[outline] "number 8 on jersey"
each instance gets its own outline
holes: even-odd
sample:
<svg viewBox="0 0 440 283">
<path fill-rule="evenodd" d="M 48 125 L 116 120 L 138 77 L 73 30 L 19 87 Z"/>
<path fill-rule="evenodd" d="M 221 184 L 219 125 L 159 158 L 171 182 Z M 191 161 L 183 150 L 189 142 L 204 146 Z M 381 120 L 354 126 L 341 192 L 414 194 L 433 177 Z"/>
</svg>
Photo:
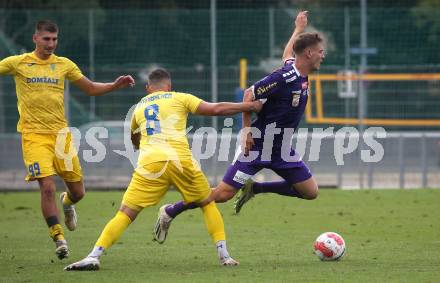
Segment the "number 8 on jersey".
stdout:
<svg viewBox="0 0 440 283">
<path fill-rule="evenodd" d="M 153 105 L 149 105 L 145 108 L 144 113 L 146 120 L 146 127 L 147 135 L 153 135 L 161 132 L 160 122 L 158 118 L 159 110 L 159 106 L 156 104 L 151 104 Z"/>
</svg>

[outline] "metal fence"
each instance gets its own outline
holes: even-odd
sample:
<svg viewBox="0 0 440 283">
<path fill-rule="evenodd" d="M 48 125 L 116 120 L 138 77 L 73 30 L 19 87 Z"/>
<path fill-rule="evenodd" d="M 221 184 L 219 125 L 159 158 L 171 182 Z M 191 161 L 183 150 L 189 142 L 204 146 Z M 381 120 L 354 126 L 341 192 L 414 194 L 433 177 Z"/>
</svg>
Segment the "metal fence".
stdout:
<svg viewBox="0 0 440 283">
<path fill-rule="evenodd" d="M 134 75 L 138 83 L 135 89 L 96 98 L 86 96 L 72 87 L 69 103 L 71 125 L 78 126 L 90 121 L 119 119 L 129 107 L 144 94 L 143 78 L 148 70 L 155 66 L 164 66 L 172 72 L 175 90 L 193 93 L 207 100 L 231 101 L 236 100 L 235 91 L 239 86 L 239 59 L 245 57 L 248 61 L 248 84 L 264 76 L 279 65 L 283 48 L 291 33 L 297 9 L 216 10 L 214 19 L 210 10 L 183 10 L 163 11 L 141 10 L 0 10 L 1 21 L 0 26 L 0 58 L 34 49 L 31 39 L 34 21 L 43 18 L 50 18 L 60 25 L 60 38 L 57 54 L 73 59 L 88 77 L 101 81 L 110 81 L 120 74 L 128 73 Z M 344 70 L 364 71 L 370 73 L 440 73 L 440 55 L 436 47 L 436 30 L 425 24 L 438 19 L 436 11 L 421 7 L 417 9 L 394 8 L 386 9 L 370 9 L 364 14 L 368 21 L 363 20 L 360 8 L 332 9 L 317 9 L 310 12 L 310 28 L 322 31 L 328 40 L 327 49 L 328 53 L 322 66 L 321 73 L 335 74 Z M 326 113 L 360 116 L 358 109 L 364 109 L 364 117 L 383 117 L 384 112 L 388 117 L 409 118 L 440 118 L 438 113 L 440 88 L 438 81 L 427 81 L 410 82 L 393 81 L 389 82 L 369 82 L 362 85 L 366 100 L 359 102 L 358 96 L 340 100 L 335 84 L 323 85 L 326 98 L 324 109 Z M 0 81 L 0 133 L 14 133 L 18 114 L 16 108 L 15 88 L 11 79 L 1 76 Z M 368 64 L 360 68 L 361 57 L 359 53 L 364 29 L 367 24 L 367 45 L 375 50 L 368 58 Z M 201 118 L 200 125 L 212 124 L 215 120 Z M 431 128 L 419 127 L 415 130 L 435 130 Z M 409 130 L 408 126 L 394 129 Z"/>
<path fill-rule="evenodd" d="M 321 187 L 360 188 L 440 188 L 440 133 L 426 132 L 387 132 L 386 138 L 376 139 L 383 147 L 384 156 L 380 161 L 368 163 L 362 160 L 360 150 L 371 150 L 370 154 L 374 154 L 369 147 L 362 146 L 362 140 L 354 150 L 346 154 L 342 154 L 335 144 L 338 135 L 323 136 L 303 128 L 304 132 L 294 137 L 292 144 L 303 157 L 313 173 Z M 128 158 L 115 151 L 125 152 L 127 148 L 121 135 L 113 135 L 109 129 L 109 138 L 99 140 L 106 148 L 105 157 L 101 160 L 97 159 L 93 162 L 88 162 L 84 160 L 85 155 L 96 156 L 96 146 L 88 144 L 83 136 L 79 142 L 79 156 L 81 161 L 86 187 L 90 188 L 105 189 L 125 188 L 129 183 L 134 167 Z M 237 135 L 207 135 L 199 132 L 189 137 L 189 141 L 196 159 L 200 159 L 202 169 L 207 175 L 211 185 L 215 186 L 222 178 L 228 166 L 232 163 L 237 145 Z M 29 189 L 37 189 L 37 182 L 24 182 L 25 169 L 21 156 L 21 141 L 19 135 L 1 135 L 0 140 L 0 154 L 5 162 L 0 163 L 0 189 L 4 190 Z M 275 173 L 265 169 L 256 175 L 255 179 L 259 181 L 267 181 L 280 179 Z M 219 158 L 219 150 L 221 141 L 230 149 Z M 345 137 L 338 144 L 347 147 L 350 138 Z M 312 139 L 321 138 L 321 145 L 317 147 L 313 145 Z M 198 137 L 197 144 L 194 137 Z"/>
<path fill-rule="evenodd" d="M 75 61 L 87 76 L 98 81 L 111 81 L 118 75 L 127 73 L 135 76 L 137 84 L 134 89 L 121 91 L 101 97 L 90 98 L 71 86 L 66 87 L 66 115 L 71 126 L 82 127 L 93 121 L 123 120 L 129 108 L 145 94 L 143 80 L 147 71 L 156 66 L 166 67 L 172 73 L 174 90 L 192 93 L 206 100 L 233 101 L 240 100 L 239 83 L 239 58 L 248 58 L 247 84 L 259 79 L 278 66 L 283 48 L 292 31 L 296 9 L 217 10 L 212 13 L 208 10 L 184 10 L 162 11 L 140 10 L 100 10 L 0 10 L 0 58 L 34 49 L 31 37 L 36 19 L 47 18 L 56 21 L 60 27 L 60 41 L 57 53 Z M 328 41 L 327 48 L 328 52 L 320 74 L 335 74 L 344 70 L 373 73 L 440 73 L 440 56 L 434 22 L 438 21 L 437 11 L 420 7 L 416 9 L 393 8 L 387 9 L 370 9 L 363 14 L 361 9 L 317 9 L 310 12 L 310 27 L 324 33 Z M 387 127 L 388 136 L 382 140 L 385 156 L 377 163 L 362 163 L 359 149 L 345 156 L 345 165 L 336 166 L 334 154 L 334 137 L 323 138 L 319 161 L 309 161 L 310 149 L 306 147 L 304 158 L 322 185 L 347 188 L 364 187 L 440 187 L 439 174 L 439 126 L 413 126 Z M 346 98 L 340 97 L 337 82 L 323 82 L 323 113 L 332 117 L 350 117 L 440 120 L 439 107 L 440 81 L 375 81 L 358 83 L 364 95 Z M 11 78 L 1 76 L 0 81 L 0 185 L 2 189 L 37 188 L 35 183 L 26 184 L 23 180 L 24 174 L 19 135 L 14 134 L 18 117 L 14 82 Z M 103 141 L 108 147 L 106 159 L 96 163 L 82 162 L 87 187 L 126 187 L 134 168 L 126 158 L 113 152 L 122 145 L 118 137 Z M 218 161 L 217 155 L 202 161 L 202 167 L 209 177 L 212 185 L 218 182 L 232 159 L 233 149 L 228 161 Z M 223 127 L 222 118 L 191 117 L 189 123 L 196 128 L 217 125 L 218 132 Z M 303 121 L 300 126 L 309 129 L 310 136 L 314 127 L 331 127 L 333 124 L 311 124 Z M 360 55 L 358 47 L 371 47 L 367 65 Z M 256 179 L 273 179 L 275 174 L 263 172 Z M 238 116 L 234 118 L 234 132 L 238 132 L 240 120 Z"/>
</svg>

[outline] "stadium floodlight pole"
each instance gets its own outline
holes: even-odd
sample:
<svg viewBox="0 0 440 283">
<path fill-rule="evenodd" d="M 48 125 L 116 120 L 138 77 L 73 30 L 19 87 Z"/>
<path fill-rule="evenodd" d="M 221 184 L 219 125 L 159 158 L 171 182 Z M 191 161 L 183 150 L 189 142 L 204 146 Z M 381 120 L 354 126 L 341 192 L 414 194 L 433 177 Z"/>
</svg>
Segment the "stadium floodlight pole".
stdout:
<svg viewBox="0 0 440 283">
<path fill-rule="evenodd" d="M 366 114 L 366 100 L 367 94 L 364 85 L 363 80 L 363 76 L 367 69 L 367 52 L 360 52 L 359 78 L 359 87 L 358 110 L 358 116 L 359 122 L 358 126 L 360 135 L 363 135 L 365 127 L 364 125 L 364 121 Z M 360 46 L 361 50 L 366 50 L 367 46 L 367 8 L 367 0 L 360 0 L 360 7 L 361 5 L 360 13 L 361 25 L 360 42 Z M 364 188 L 364 173 L 362 161 L 360 161 L 359 171 L 360 189 Z M 359 157 L 360 157 L 363 145 L 361 141 L 359 151 Z"/>
<path fill-rule="evenodd" d="M 218 101 L 218 90 L 217 57 L 217 26 L 216 15 L 217 11 L 216 6 L 216 0 L 210 0 L 210 17 L 211 39 L 211 88 L 212 96 L 211 101 L 215 103 Z M 216 158 L 215 154 L 212 158 L 213 180 L 212 180 L 214 184 L 217 184 L 217 176 L 216 172 L 217 166 Z M 218 120 L 218 116 L 212 116 L 212 127 L 217 131 Z"/>
<path fill-rule="evenodd" d="M 92 81 L 96 80 L 95 79 L 95 45 L 94 24 L 94 16 L 93 9 L 89 9 L 88 18 L 89 16 L 89 71 L 89 76 Z M 90 96 L 90 108 L 89 119 L 94 121 L 95 117 L 95 96 Z"/>
<path fill-rule="evenodd" d="M 273 7 L 269 7 L 268 12 L 268 22 L 269 42 L 269 57 L 271 58 L 275 58 L 275 41 L 274 34 L 275 36 L 274 17 L 274 9 Z"/>
<path fill-rule="evenodd" d="M 350 58 L 351 54 L 350 53 L 350 14 L 349 7 L 345 5 L 344 10 L 344 40 L 345 54 L 344 61 L 345 71 L 345 75 L 348 75 L 348 71 L 349 71 L 351 67 L 349 66 L 351 65 Z M 345 98 L 345 118 L 349 117 L 349 97 Z"/>
<path fill-rule="evenodd" d="M 210 16 L 211 38 L 211 87 L 212 97 L 211 102 L 218 102 L 218 90 L 217 57 L 217 36 L 216 29 L 217 31 L 216 22 L 216 12 L 217 14 L 216 5 L 216 0 L 211 0 L 210 9 Z M 217 125 L 218 117 L 213 115 L 212 120 L 212 125 L 217 131 Z"/>
<path fill-rule="evenodd" d="M 344 47 L 345 51 L 344 62 L 344 70 L 343 74 L 345 75 L 349 75 L 350 65 L 350 55 L 351 57 L 350 50 L 350 20 L 349 9 L 346 5 L 344 8 Z M 343 184 L 343 171 L 344 167 L 342 166 L 337 166 L 337 184 L 338 188 L 342 188 Z M 350 101 L 348 97 L 345 97 L 344 100 L 345 115 L 344 116 L 347 120 L 349 117 L 349 103 Z M 347 123 L 346 126 L 348 126 Z"/>
</svg>

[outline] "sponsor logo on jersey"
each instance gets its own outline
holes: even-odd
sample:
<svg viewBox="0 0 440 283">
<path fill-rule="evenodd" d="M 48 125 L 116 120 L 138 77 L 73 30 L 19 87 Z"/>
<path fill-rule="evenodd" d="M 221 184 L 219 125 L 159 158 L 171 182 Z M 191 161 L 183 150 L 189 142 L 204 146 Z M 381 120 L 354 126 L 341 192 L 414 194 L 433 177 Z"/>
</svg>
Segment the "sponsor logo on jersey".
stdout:
<svg viewBox="0 0 440 283">
<path fill-rule="evenodd" d="M 31 78 L 27 78 L 27 83 L 33 84 L 34 83 L 39 83 L 54 84 L 58 84 L 59 80 L 59 79 L 47 77 L 33 77 Z"/>
<path fill-rule="evenodd" d="M 265 93 L 276 86 L 277 84 L 277 82 L 274 82 L 265 86 L 262 86 L 257 89 L 257 95 L 261 95 Z"/>
</svg>

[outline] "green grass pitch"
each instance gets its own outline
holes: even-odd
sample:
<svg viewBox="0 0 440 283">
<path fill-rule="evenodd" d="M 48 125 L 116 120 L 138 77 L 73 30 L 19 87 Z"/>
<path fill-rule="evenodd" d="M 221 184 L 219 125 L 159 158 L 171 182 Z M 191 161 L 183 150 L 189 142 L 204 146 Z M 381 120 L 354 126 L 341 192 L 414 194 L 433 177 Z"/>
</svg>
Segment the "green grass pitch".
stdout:
<svg viewBox="0 0 440 283">
<path fill-rule="evenodd" d="M 440 275 L 440 190 L 362 190 L 356 191 L 322 190 L 318 200 L 306 201 L 273 195 L 259 195 L 245 206 L 239 216 L 233 215 L 232 202 L 219 205 L 225 221 L 229 251 L 242 264 L 235 268 L 226 268 L 219 265 L 214 247 L 205 228 L 201 211 L 197 209 L 183 214 L 173 222 L 167 242 L 161 246 L 152 241 L 152 230 L 159 206 L 146 209 L 101 260 L 101 270 L 96 272 L 63 272 L 64 266 L 87 255 L 107 221 L 116 213 L 123 192 L 89 192 L 77 208 L 79 215 L 79 226 L 76 231 L 67 233 L 71 254 L 67 260 L 59 261 L 54 254 L 54 245 L 49 238 L 39 208 L 39 193 L 0 193 L 0 282 L 332 282 L 438 282 Z M 343 236 L 348 247 L 345 257 L 340 262 L 320 262 L 312 252 L 312 246 L 316 237 L 324 231 L 335 231 Z M 171 191 L 161 203 L 178 200 L 180 195 Z"/>
</svg>

